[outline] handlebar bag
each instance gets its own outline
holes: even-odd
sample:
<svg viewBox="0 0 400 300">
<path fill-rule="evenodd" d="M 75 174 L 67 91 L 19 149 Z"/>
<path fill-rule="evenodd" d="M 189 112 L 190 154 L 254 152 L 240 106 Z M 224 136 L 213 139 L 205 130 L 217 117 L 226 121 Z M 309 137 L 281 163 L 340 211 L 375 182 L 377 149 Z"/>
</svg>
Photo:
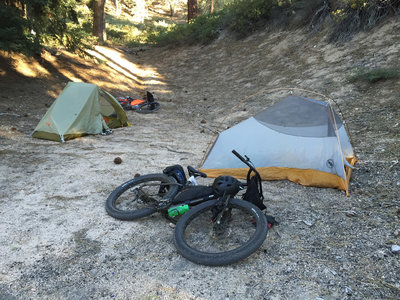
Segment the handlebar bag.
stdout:
<svg viewBox="0 0 400 300">
<path fill-rule="evenodd" d="M 258 176 L 253 176 L 252 178 L 248 180 L 247 185 L 247 189 L 244 195 L 243 196 L 243 200 L 247 201 L 252 203 L 262 210 L 266 208 L 266 207 L 263 203 L 264 198 L 259 188 L 261 180 Z"/>
</svg>

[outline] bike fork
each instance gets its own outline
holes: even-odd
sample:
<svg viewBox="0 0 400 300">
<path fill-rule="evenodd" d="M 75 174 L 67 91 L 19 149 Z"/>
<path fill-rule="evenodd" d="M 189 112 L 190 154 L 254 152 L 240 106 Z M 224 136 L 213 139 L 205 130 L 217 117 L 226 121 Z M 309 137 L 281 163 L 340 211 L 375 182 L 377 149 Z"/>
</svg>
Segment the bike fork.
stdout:
<svg viewBox="0 0 400 300">
<path fill-rule="evenodd" d="M 216 211 L 215 214 L 216 214 L 214 218 L 213 216 L 212 222 L 218 225 L 221 224 L 222 217 L 223 217 L 229 201 L 231 197 L 229 196 L 231 195 L 224 195 L 219 199 L 218 199 L 216 204 L 215 207 Z"/>
</svg>

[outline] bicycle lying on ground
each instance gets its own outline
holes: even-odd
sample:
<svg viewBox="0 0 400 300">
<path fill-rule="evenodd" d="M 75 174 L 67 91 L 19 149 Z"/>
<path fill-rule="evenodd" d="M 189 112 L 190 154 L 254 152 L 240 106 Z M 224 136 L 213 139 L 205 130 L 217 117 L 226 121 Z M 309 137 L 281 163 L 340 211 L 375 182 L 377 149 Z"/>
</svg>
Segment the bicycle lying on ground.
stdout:
<svg viewBox="0 0 400 300">
<path fill-rule="evenodd" d="M 133 110 L 139 113 L 141 113 L 146 114 L 155 112 L 159 110 L 160 109 L 160 105 L 159 103 L 155 101 L 153 94 L 147 91 L 146 94 L 146 100 L 136 99 L 133 98 L 129 96 L 125 98 L 121 97 L 118 100 L 118 101 L 122 107 L 126 110 Z"/>
<path fill-rule="evenodd" d="M 174 242 L 178 252 L 186 258 L 196 263 L 217 266 L 231 264 L 247 257 L 257 250 L 265 240 L 268 229 L 267 218 L 260 209 L 264 209 L 261 182 L 260 176 L 248 157 L 244 158 L 233 149 L 234 154 L 249 167 L 246 184 L 241 182 L 231 176 L 218 176 L 210 186 L 197 185 L 196 177 L 207 177 L 204 173 L 198 171 L 188 165 L 189 180 L 187 180 L 182 167 L 177 164 L 164 169 L 163 173 L 140 176 L 124 183 L 115 189 L 109 196 L 106 202 L 106 210 L 108 214 L 118 219 L 127 220 L 134 220 L 148 216 L 156 212 L 160 212 L 173 218 L 179 217 L 174 232 Z M 234 198 L 242 190 L 246 190 L 243 196 L 245 200 Z"/>
</svg>

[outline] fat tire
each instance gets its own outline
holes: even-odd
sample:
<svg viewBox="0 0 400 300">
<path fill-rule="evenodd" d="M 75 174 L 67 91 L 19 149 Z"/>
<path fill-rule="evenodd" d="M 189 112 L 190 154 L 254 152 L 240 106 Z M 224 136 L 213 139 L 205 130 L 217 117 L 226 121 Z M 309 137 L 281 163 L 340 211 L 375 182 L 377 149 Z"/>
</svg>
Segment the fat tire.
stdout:
<svg viewBox="0 0 400 300">
<path fill-rule="evenodd" d="M 151 174 L 140 176 L 136 178 L 130 180 L 117 187 L 109 196 L 106 201 L 105 208 L 107 213 L 111 216 L 118 219 L 123 220 L 134 220 L 142 218 L 151 215 L 159 210 L 153 206 L 132 210 L 121 210 L 116 207 L 117 201 L 120 196 L 125 192 L 135 186 L 148 182 L 155 181 L 159 181 L 164 184 L 168 186 L 169 184 L 168 190 L 162 198 L 165 199 L 171 198 L 175 196 L 178 190 L 178 185 L 175 179 L 164 174 Z"/>
<path fill-rule="evenodd" d="M 157 102 L 153 102 L 154 106 L 154 109 L 151 109 L 150 111 L 149 106 L 152 104 L 148 103 L 139 104 L 138 109 L 137 107 L 136 112 L 143 114 L 146 114 L 153 113 L 159 110 L 160 108 L 160 104 Z"/>
<path fill-rule="evenodd" d="M 192 208 L 182 216 L 176 225 L 174 233 L 174 243 L 179 253 L 186 258 L 191 261 L 198 264 L 213 266 L 221 266 L 231 264 L 239 261 L 249 256 L 261 246 L 266 237 L 268 229 L 266 218 L 259 208 L 249 202 L 235 198 L 230 200 L 228 207 L 232 207 L 247 211 L 249 213 L 255 218 L 256 228 L 252 237 L 245 243 L 239 247 L 225 252 L 211 253 L 198 250 L 192 247 L 186 242 L 185 235 L 185 231 L 190 222 L 199 215 L 208 211 L 215 205 L 215 200 L 207 201 Z"/>
</svg>

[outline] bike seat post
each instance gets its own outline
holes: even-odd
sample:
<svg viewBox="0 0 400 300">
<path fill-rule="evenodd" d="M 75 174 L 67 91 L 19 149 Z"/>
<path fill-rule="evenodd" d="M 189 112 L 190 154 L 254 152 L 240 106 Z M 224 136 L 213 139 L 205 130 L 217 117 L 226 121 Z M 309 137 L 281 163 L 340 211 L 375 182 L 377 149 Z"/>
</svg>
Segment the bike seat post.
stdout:
<svg viewBox="0 0 400 300">
<path fill-rule="evenodd" d="M 194 175 L 191 175 L 188 180 L 188 181 L 190 184 L 191 185 L 196 186 L 198 185 L 197 180 L 196 180 Z"/>
</svg>

